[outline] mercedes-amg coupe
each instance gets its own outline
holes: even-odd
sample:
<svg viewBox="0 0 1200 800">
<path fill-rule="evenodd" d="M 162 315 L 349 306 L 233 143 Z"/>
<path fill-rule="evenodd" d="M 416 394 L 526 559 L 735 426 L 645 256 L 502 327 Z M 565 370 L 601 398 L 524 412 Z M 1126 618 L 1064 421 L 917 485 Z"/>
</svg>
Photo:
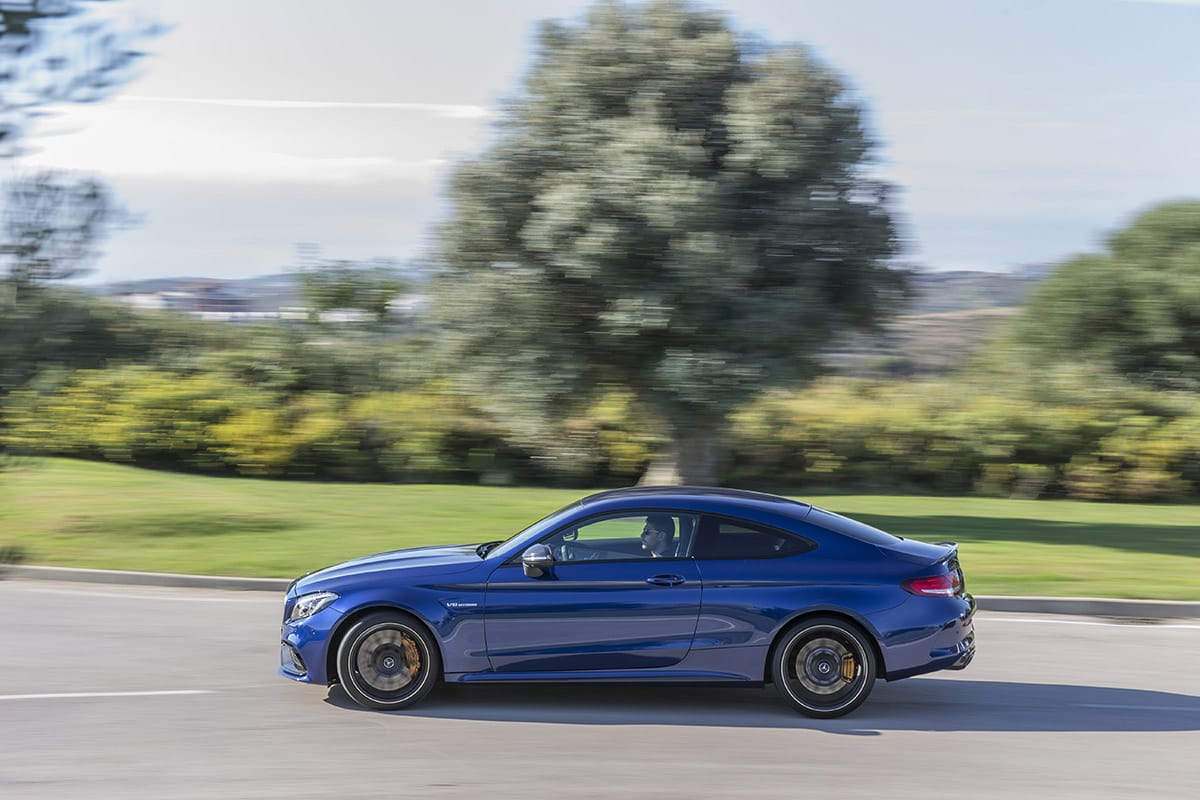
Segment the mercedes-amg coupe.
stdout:
<svg viewBox="0 0 1200 800">
<path fill-rule="evenodd" d="M 574 502 L 505 540 L 401 550 L 365 557 L 313 572 L 293 582 L 286 592 L 281 637 L 281 675 L 322 686 L 337 683 L 357 702 L 372 709 L 403 709 L 423 699 L 438 683 L 569 682 L 680 683 L 761 685 L 772 682 L 784 700 L 806 715 L 828 718 L 846 714 L 865 701 L 877 678 L 889 680 L 968 665 L 974 654 L 974 599 L 966 593 L 956 545 L 905 539 L 802 502 L 766 494 L 714 488 L 647 487 L 602 492 Z"/>
</svg>

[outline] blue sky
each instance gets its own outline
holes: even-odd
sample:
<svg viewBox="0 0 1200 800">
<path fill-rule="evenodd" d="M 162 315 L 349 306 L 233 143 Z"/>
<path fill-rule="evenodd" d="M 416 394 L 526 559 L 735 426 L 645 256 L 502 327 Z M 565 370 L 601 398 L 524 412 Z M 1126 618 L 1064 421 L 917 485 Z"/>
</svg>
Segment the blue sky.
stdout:
<svg viewBox="0 0 1200 800">
<path fill-rule="evenodd" d="M 294 266 L 296 243 L 317 243 L 330 258 L 410 258 L 420 253 L 432 223 L 446 210 L 441 187 L 454 162 L 482 148 L 498 101 L 519 86 L 538 19 L 577 19 L 590 4 L 581 0 L 338 0 L 123 0 L 175 27 L 155 42 L 139 78 L 103 104 L 64 109 L 38 126 L 22 168 L 46 165 L 101 173 L 142 221 L 113 235 L 90 281 L 182 275 L 247 278 Z M 1101 245 L 1106 234 L 1152 203 L 1200 194 L 1200 0 L 999 0 L 826 0 L 730 0 L 705 4 L 726 11 L 735 27 L 774 42 L 805 42 L 847 78 L 869 110 L 883 173 L 899 187 L 896 209 L 904 223 L 908 263 L 930 269 L 1003 269 L 1054 262 Z"/>
</svg>

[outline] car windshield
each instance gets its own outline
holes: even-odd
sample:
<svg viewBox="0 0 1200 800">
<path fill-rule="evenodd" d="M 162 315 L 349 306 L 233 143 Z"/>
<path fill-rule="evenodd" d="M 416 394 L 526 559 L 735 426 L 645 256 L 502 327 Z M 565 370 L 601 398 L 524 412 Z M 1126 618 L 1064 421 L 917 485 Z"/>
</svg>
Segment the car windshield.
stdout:
<svg viewBox="0 0 1200 800">
<path fill-rule="evenodd" d="M 476 549 L 477 554 L 482 558 L 495 549 L 529 533 L 536 535 L 547 531 L 556 526 L 561 517 L 578 506 L 580 501 L 574 501 L 544 517 L 504 540 L 489 542 L 479 545 Z"/>
</svg>

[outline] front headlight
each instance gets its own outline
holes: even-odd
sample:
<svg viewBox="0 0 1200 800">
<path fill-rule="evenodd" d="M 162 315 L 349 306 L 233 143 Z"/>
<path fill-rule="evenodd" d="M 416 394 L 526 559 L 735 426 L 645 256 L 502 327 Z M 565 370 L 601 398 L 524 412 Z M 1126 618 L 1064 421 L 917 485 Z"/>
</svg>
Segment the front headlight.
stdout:
<svg viewBox="0 0 1200 800">
<path fill-rule="evenodd" d="M 325 608 L 338 598 L 337 594 L 330 592 L 317 592 L 300 596 L 297 600 L 287 621 L 292 622 L 308 618 Z"/>
</svg>

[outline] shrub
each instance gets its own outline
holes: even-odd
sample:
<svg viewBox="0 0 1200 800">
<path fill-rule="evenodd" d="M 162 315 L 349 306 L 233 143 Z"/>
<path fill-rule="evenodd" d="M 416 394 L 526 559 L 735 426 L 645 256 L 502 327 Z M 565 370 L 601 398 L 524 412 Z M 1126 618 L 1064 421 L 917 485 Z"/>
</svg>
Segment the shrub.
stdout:
<svg viewBox="0 0 1200 800">
<path fill-rule="evenodd" d="M 1086 499 L 1168 500 L 1200 490 L 1200 404 L 1189 398 L 1127 387 L 1038 387 L 1035 392 L 983 392 L 966 380 L 879 384 L 841 379 L 819 382 L 801 393 L 771 393 L 744 407 L 734 418 L 734 458 L 729 480 L 745 485 L 856 487 L 916 486 L 938 491 L 969 492 L 1000 496 L 1035 497 L 1058 493 Z"/>
<path fill-rule="evenodd" d="M 25 548 L 19 545 L 0 545 L 0 566 L 7 565 L 16 565 L 22 563 L 27 560 L 27 552 Z"/>
</svg>

